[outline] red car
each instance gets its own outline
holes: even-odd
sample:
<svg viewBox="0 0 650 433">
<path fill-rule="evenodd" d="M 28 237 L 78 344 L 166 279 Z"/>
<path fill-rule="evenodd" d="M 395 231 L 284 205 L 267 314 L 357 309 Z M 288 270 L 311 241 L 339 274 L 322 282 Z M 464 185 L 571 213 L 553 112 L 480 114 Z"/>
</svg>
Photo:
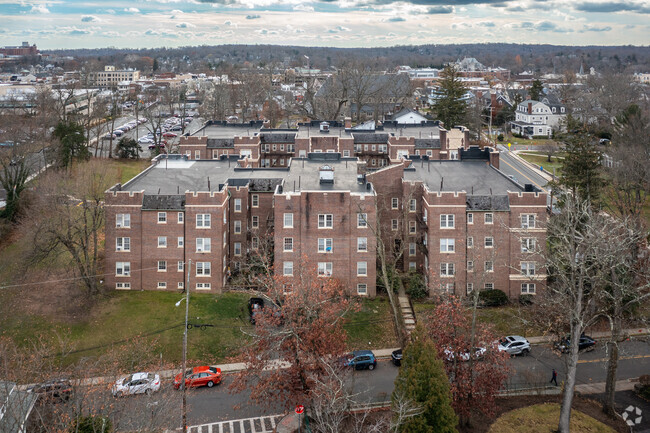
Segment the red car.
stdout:
<svg viewBox="0 0 650 433">
<path fill-rule="evenodd" d="M 177 137 L 177 134 L 176 134 L 172 132 L 166 132 L 162 134 L 163 137 L 168 138 L 172 138 Z"/>
<path fill-rule="evenodd" d="M 221 382 L 221 371 L 219 368 L 207 366 L 202 366 L 200 367 L 196 367 L 187 371 L 185 381 L 185 386 L 189 388 L 195 387 L 206 386 L 211 387 Z M 182 379 L 182 374 L 175 375 L 174 384 L 175 389 L 179 389 Z"/>
</svg>

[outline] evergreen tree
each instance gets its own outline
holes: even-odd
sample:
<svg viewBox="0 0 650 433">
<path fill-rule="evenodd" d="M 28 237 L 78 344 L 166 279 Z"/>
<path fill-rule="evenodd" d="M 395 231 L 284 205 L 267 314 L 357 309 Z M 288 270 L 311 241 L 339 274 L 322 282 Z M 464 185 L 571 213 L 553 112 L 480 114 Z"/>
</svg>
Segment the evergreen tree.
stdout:
<svg viewBox="0 0 650 433">
<path fill-rule="evenodd" d="M 73 121 L 60 121 L 56 127 L 53 134 L 60 142 L 59 153 L 60 165 L 64 167 L 69 167 L 74 159 L 84 160 L 90 158 L 90 153 L 86 147 L 84 131 L 81 125 Z"/>
<path fill-rule="evenodd" d="M 466 89 L 460 80 L 458 71 L 452 66 L 446 66 L 441 75 L 443 78 L 440 83 L 440 87 L 438 91 L 438 98 L 434 106 L 438 120 L 442 121 L 447 130 L 462 123 L 466 116 L 466 104 L 461 97 L 466 93 Z"/>
<path fill-rule="evenodd" d="M 395 389 L 392 396 L 394 409 L 400 400 L 407 399 L 417 407 L 413 409 L 416 415 L 401 420 L 400 431 L 412 433 L 436 432 L 437 433 L 456 432 L 456 427 L 458 420 L 452 408 L 449 381 L 444 369 L 442 361 L 437 358 L 437 350 L 434 344 L 421 329 L 417 329 L 412 335 L 412 341 L 404 350 L 401 368 L 395 382 Z"/>
<path fill-rule="evenodd" d="M 539 101 L 541 96 L 543 95 L 543 85 L 541 81 L 537 79 L 535 80 L 534 80 L 531 86 L 528 91 L 530 99 L 537 101 Z"/>
<path fill-rule="evenodd" d="M 139 153 L 142 149 L 140 145 L 133 139 L 124 137 L 118 143 L 117 148 L 117 152 L 118 158 L 125 159 L 139 159 Z"/>
</svg>

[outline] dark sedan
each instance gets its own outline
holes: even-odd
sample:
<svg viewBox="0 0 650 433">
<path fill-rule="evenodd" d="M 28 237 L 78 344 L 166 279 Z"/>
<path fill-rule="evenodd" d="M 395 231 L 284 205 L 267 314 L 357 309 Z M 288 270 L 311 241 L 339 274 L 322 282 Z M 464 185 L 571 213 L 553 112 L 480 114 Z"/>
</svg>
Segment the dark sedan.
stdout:
<svg viewBox="0 0 650 433">
<path fill-rule="evenodd" d="M 391 360 L 393 364 L 397 366 L 401 366 L 402 356 L 402 349 L 397 349 L 391 353 Z"/>
<path fill-rule="evenodd" d="M 595 340 L 588 336 L 584 335 L 580 337 L 579 344 L 579 351 L 590 351 L 594 349 L 596 344 Z M 563 353 L 568 353 L 570 350 L 571 342 L 569 336 L 568 336 L 555 343 L 554 347 L 558 350 Z"/>
</svg>

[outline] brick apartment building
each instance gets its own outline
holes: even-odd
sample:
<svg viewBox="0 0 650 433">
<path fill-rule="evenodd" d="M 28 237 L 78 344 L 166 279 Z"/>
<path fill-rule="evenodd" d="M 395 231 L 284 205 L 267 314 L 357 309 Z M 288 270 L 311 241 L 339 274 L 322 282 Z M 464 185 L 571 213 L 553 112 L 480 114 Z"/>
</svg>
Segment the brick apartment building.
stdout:
<svg viewBox="0 0 650 433">
<path fill-rule="evenodd" d="M 522 187 L 498 171 L 498 153 L 486 150 L 458 148 L 458 160 L 430 160 L 426 154 L 409 154 L 408 159 L 397 158 L 398 149 L 391 149 L 391 165 L 369 173 L 367 161 L 341 151 L 341 140 L 307 140 L 312 146 L 309 153 L 290 156 L 284 167 L 259 167 L 250 162 L 262 156 L 246 152 L 248 145 L 236 146 L 243 137 L 235 136 L 230 143 L 219 142 L 228 152 L 214 158 L 190 158 L 186 155 L 159 156 L 149 168 L 124 185 L 117 184 L 105 193 L 107 283 L 117 289 L 146 290 L 178 290 L 187 283 L 186 265 L 191 259 L 190 289 L 219 292 L 229 285 L 229 276 L 249 263 L 253 255 L 273 249 L 274 272 L 290 280 L 305 266 L 310 266 L 322 276 L 336 277 L 353 293 L 373 297 L 376 293 L 376 233 L 380 233 L 384 244 L 403 249 L 397 265 L 423 273 L 431 295 L 441 291 L 462 294 L 476 288 L 497 288 L 512 297 L 536 292 L 545 279 L 534 245 L 545 245 L 546 194 Z M 260 141 L 256 146 L 279 141 L 273 138 L 262 144 L 259 136 L 251 135 Z M 347 140 L 353 152 L 354 135 Z M 230 153 L 230 144 L 241 153 Z"/>
</svg>

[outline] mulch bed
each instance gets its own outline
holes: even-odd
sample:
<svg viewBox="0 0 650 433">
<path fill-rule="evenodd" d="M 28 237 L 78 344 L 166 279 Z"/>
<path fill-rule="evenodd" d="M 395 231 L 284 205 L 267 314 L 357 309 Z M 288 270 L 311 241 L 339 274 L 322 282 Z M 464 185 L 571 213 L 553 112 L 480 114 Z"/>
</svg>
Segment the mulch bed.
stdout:
<svg viewBox="0 0 650 433">
<path fill-rule="evenodd" d="M 467 427 L 465 426 L 458 429 L 460 433 L 483 433 L 488 431 L 493 421 L 501 415 L 509 411 L 527 406 L 549 402 L 556 403 L 561 403 L 561 395 L 542 395 L 540 396 L 518 396 L 498 398 L 496 404 L 497 407 L 495 416 L 492 418 L 485 417 L 477 414 L 473 417 L 471 426 Z M 616 432 L 623 433 L 629 433 L 629 428 L 622 419 L 612 419 L 602 412 L 601 404 L 598 401 L 578 396 L 575 396 L 573 401 L 572 408 L 581 412 L 613 428 Z"/>
</svg>

